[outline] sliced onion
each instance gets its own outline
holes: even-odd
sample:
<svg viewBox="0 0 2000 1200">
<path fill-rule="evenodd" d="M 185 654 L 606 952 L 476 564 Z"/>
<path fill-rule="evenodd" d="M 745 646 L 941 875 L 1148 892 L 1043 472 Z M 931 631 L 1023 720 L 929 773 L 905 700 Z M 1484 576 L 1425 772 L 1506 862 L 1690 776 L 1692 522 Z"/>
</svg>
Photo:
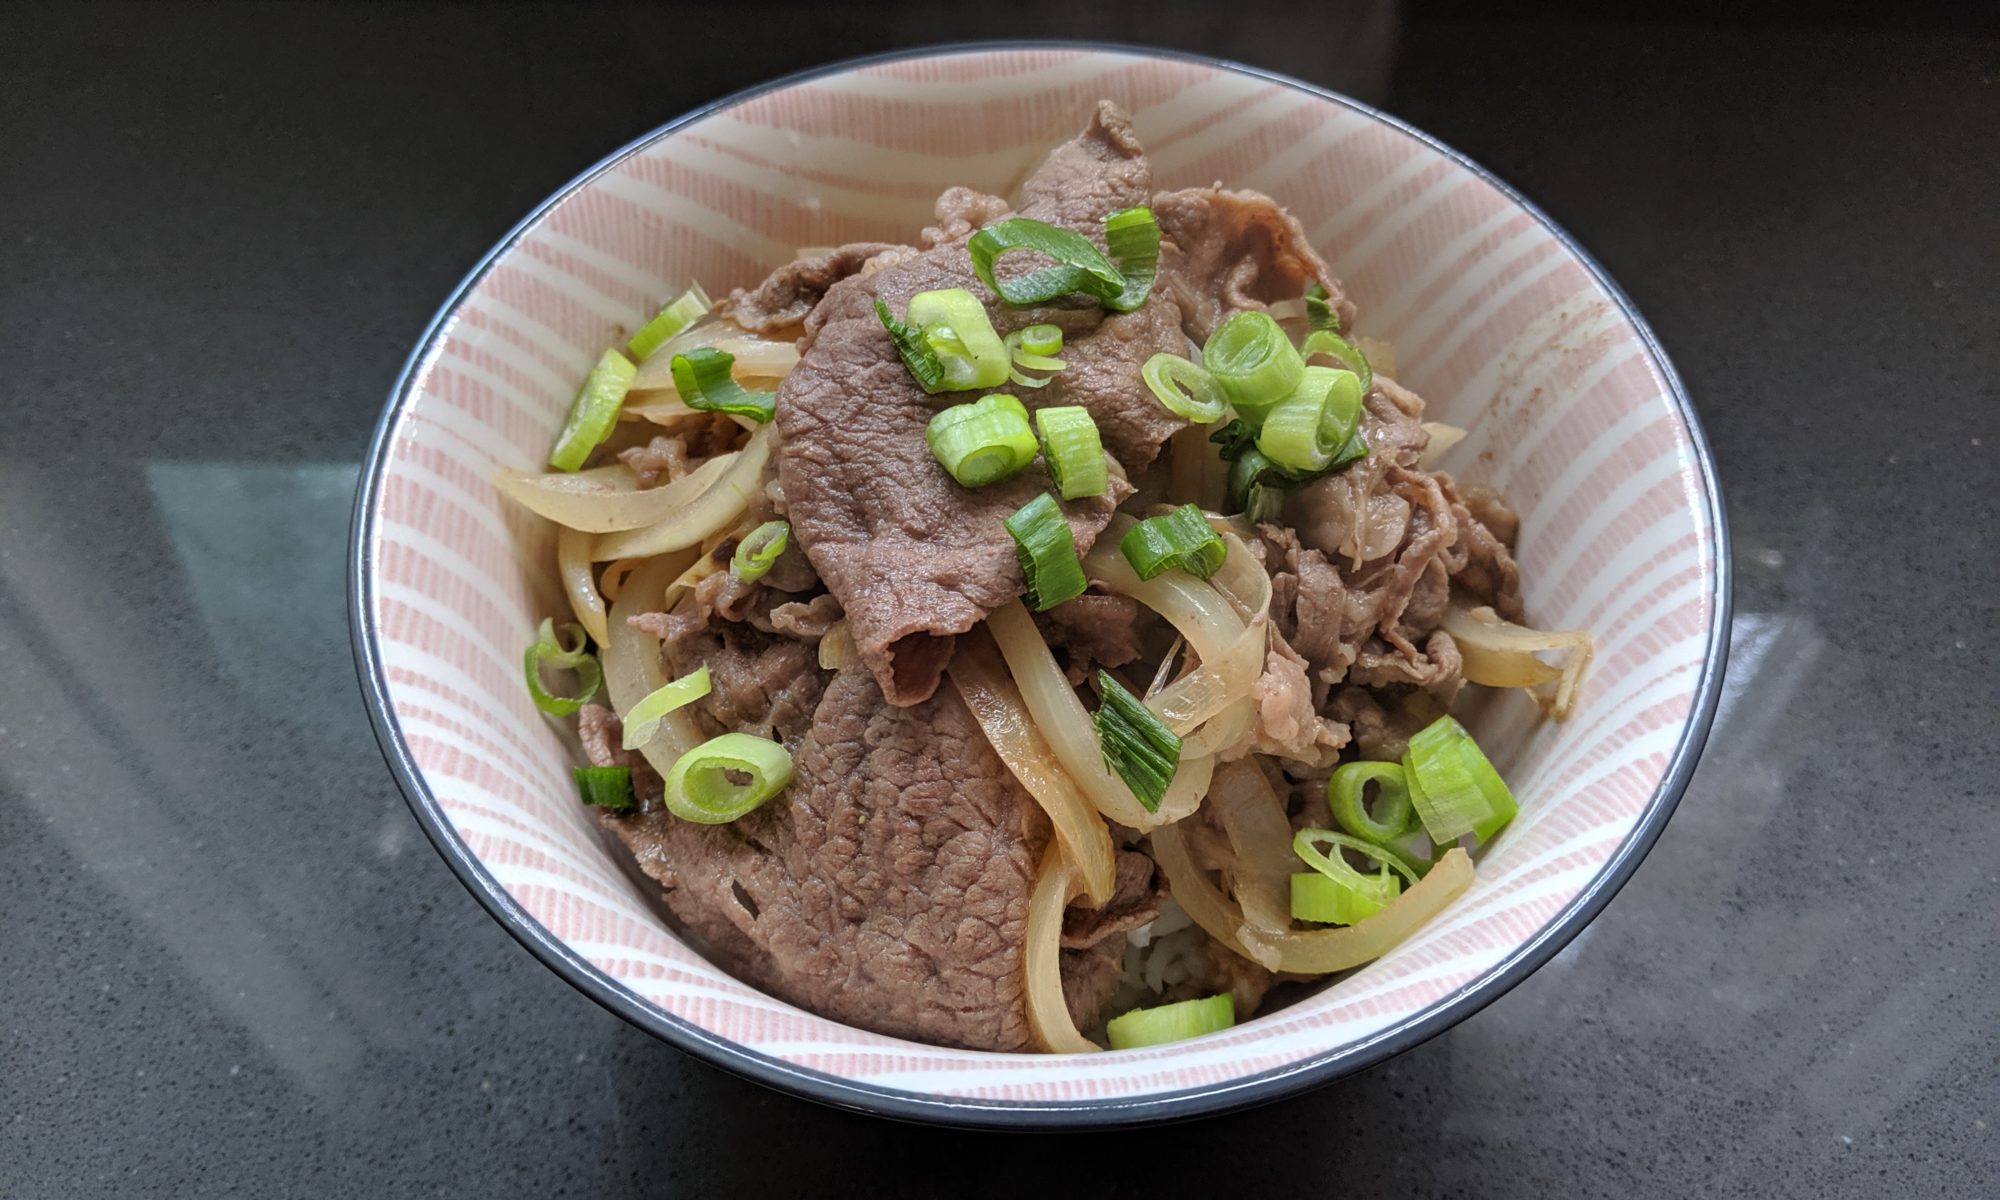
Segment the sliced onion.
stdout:
<svg viewBox="0 0 2000 1200">
<path fill-rule="evenodd" d="M 1420 465 L 1424 470 L 1432 469 L 1440 458 L 1468 435 L 1468 429 L 1439 422 L 1423 422 L 1422 427 L 1428 435 L 1428 441 L 1420 459 Z"/>
<path fill-rule="evenodd" d="M 607 602 L 614 602 L 619 598 L 624 583 L 634 569 L 643 564 L 645 560 L 641 559 L 626 558 L 615 560 L 605 565 L 599 576 L 598 590 Z"/>
<path fill-rule="evenodd" d="M 1249 932 L 1256 945 L 1248 947 L 1238 933 L 1246 929 L 1242 911 L 1200 870 L 1189 852 L 1179 829 L 1170 826 L 1151 833 L 1153 856 L 1167 877 L 1173 897 L 1192 920 L 1227 948 L 1269 969 L 1306 974 L 1323 974 L 1354 967 L 1381 956 L 1438 913 L 1473 881 L 1473 863 L 1461 848 L 1454 847 L 1441 857 L 1424 878 L 1380 911 L 1348 927 L 1268 935 Z"/>
<path fill-rule="evenodd" d="M 1201 658 L 1200 667 L 1149 697 L 1145 703 L 1177 734 L 1185 736 L 1237 700 L 1247 696 L 1262 667 L 1265 654 L 1265 619 L 1261 610 L 1246 624 L 1232 600 L 1210 583 L 1181 572 L 1167 572 L 1151 580 L 1141 580 L 1116 545 L 1132 521 L 1123 515 L 1116 517 L 1083 562 L 1092 579 L 1109 590 L 1135 598 L 1171 622 Z M 1248 559 L 1248 551 L 1238 539 L 1230 551 L 1230 558 Z"/>
<path fill-rule="evenodd" d="M 1159 825 L 1161 818 L 1142 807 L 1127 785 L 1106 767 L 1089 712 L 1084 708 L 1023 605 L 1017 600 L 993 611 L 986 621 L 1027 708 L 1058 761 L 1102 816 L 1137 830 Z M 1188 765 L 1184 760 L 1174 782 L 1178 785 Z"/>
<path fill-rule="evenodd" d="M 636 529 L 657 524 L 697 497 L 736 462 L 736 454 L 717 455 L 682 479 L 658 488 L 638 489 L 636 475 L 621 463 L 572 473 L 526 473 L 504 469 L 495 481 L 502 492 L 537 514 L 567 527 L 603 534 Z"/>
<path fill-rule="evenodd" d="M 702 486 L 682 495 L 680 502 L 665 509 L 652 525 L 599 536 L 592 550 L 593 560 L 651 556 L 695 545 L 738 520 L 763 484 L 770 457 L 772 426 L 762 425 L 741 451 L 712 459 L 682 480 L 640 495 L 671 491 L 700 479 L 717 461 L 728 460 L 720 474 L 709 475 Z"/>
<path fill-rule="evenodd" d="M 1237 744 L 1250 731 L 1256 710 L 1253 700 L 1246 696 L 1236 701 L 1201 725 L 1196 731 L 1184 738 L 1182 750 L 1183 758 L 1213 756 Z"/>
<path fill-rule="evenodd" d="M 1349 969 L 1383 956 L 1438 913 L 1474 881 L 1474 863 L 1462 848 L 1453 847 L 1414 885 L 1381 910 L 1347 927 L 1291 932 L 1273 936 L 1248 928 L 1244 934 L 1246 948 L 1258 953 L 1275 952 L 1279 971 L 1320 974 Z"/>
<path fill-rule="evenodd" d="M 1067 862 L 1073 864 L 1093 905 L 1101 907 L 1111 898 L 1114 879 L 1114 850 L 1104 822 L 1055 757 L 1026 708 L 990 636 L 978 629 L 960 638 L 949 667 L 950 678 L 1002 762 L 1047 813 Z"/>
<path fill-rule="evenodd" d="M 1468 681 L 1485 686 L 1532 689 L 1557 680 L 1552 699 L 1546 702 L 1547 710 L 1559 721 L 1571 712 L 1580 681 L 1595 652 L 1588 630 L 1540 631 L 1503 620 L 1488 606 L 1468 608 L 1452 605 L 1446 612 L 1441 625 L 1457 644 L 1463 663 L 1463 674 Z M 1538 652 L 1568 651 L 1568 658 L 1560 668 L 1540 660 Z"/>
<path fill-rule="evenodd" d="M 649 694 L 669 682 L 660 662 L 660 643 L 654 636 L 629 624 L 629 617 L 666 610 L 676 597 L 668 595 L 670 582 L 685 570 L 696 552 L 684 550 L 649 560 L 633 570 L 608 614 L 607 635 L 600 656 L 608 695 L 621 718 Z M 665 714 L 654 737 L 638 750 L 664 779 L 680 756 L 705 740 L 686 709 Z"/>
<path fill-rule="evenodd" d="M 1212 757 L 1190 757 L 1184 749 L 1181 761 L 1157 812 L 1151 815 L 1145 828 L 1177 822 L 1193 814 L 1200 806 L 1208 793 L 1217 761 Z"/>
<path fill-rule="evenodd" d="M 558 531 L 557 558 L 560 577 L 571 608 L 578 620 L 601 647 L 607 639 L 607 619 L 605 599 L 599 591 L 593 572 L 589 551 L 592 539 L 589 533 L 562 526 Z"/>
<path fill-rule="evenodd" d="M 1054 1053 L 1091 1053 L 1101 1049 L 1077 1031 L 1062 990 L 1060 945 L 1064 912 L 1072 900 L 1083 891 L 1079 873 L 1066 859 L 1058 842 L 1052 840 L 1045 852 L 1029 902 L 1025 933 L 1024 968 L 1027 1013 L 1033 1034 L 1043 1050 Z"/>
<path fill-rule="evenodd" d="M 1149 837 L 1152 856 L 1167 878 L 1172 899 L 1200 927 L 1232 952 L 1251 961 L 1260 961 L 1250 954 L 1237 935 L 1243 923 L 1242 911 L 1209 878 L 1196 864 L 1186 844 L 1182 830 L 1176 824 L 1153 829 Z"/>
<path fill-rule="evenodd" d="M 740 381 L 754 379 L 781 379 L 797 365 L 800 355 L 793 341 L 767 338 L 745 331 L 725 319 L 697 324 L 670 339 L 640 363 L 629 390 L 635 393 L 656 393 L 675 389 L 670 367 L 673 357 L 699 347 L 708 347 L 733 356 L 731 375 Z"/>
<path fill-rule="evenodd" d="M 854 641 L 846 619 L 842 618 L 829 626 L 819 641 L 817 652 L 819 665 L 823 670 L 841 670 L 859 664 L 858 649 Z"/>
<path fill-rule="evenodd" d="M 1290 876 L 1302 865 L 1292 846 L 1293 832 L 1284 806 L 1253 758 L 1247 757 L 1222 767 L 1209 796 L 1234 852 L 1237 865 L 1229 884 L 1247 927 L 1238 934 L 1246 947 L 1253 946 L 1252 932 L 1279 936 L 1291 930 L 1289 898 Z"/>
</svg>

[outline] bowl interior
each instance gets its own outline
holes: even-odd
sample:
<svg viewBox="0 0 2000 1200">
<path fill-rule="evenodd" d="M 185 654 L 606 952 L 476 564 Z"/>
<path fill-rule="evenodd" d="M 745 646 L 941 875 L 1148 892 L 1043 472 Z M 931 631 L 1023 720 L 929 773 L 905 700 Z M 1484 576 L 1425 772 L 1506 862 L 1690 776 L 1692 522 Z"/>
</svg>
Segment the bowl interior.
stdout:
<svg viewBox="0 0 2000 1200">
<path fill-rule="evenodd" d="M 519 919 L 559 942 L 567 974 L 682 1043 L 732 1044 L 772 1071 L 856 1102 L 939 1096 L 974 1105 L 1113 1106 L 1208 1094 L 1359 1054 L 1448 1010 L 1470 1011 L 1671 803 L 1670 770 L 1698 744 L 1718 602 L 1717 541 L 1697 440 L 1650 340 L 1587 262 L 1536 214 L 1446 151 L 1364 110 L 1289 83 L 1211 63 L 1091 48 L 978 49 L 868 64 L 794 81 L 700 114 L 614 158 L 527 222 L 458 296 L 413 364 L 377 452 L 359 545 L 363 637 L 419 797 Z M 1400 379 L 1426 397 L 1435 418 L 1470 428 L 1444 464 L 1465 479 L 1498 485 L 1522 515 L 1519 549 L 1527 611 L 1538 626 L 1590 628 L 1599 648 L 1575 717 L 1557 727 L 1516 696 L 1486 704 L 1475 723 L 1521 798 L 1521 817 L 1483 854 L 1474 888 L 1395 952 L 1300 1003 L 1195 1042 L 1081 1059 L 952 1051 L 879 1036 L 820 1019 L 735 981 L 679 942 L 573 796 L 570 746 L 532 707 L 519 681 L 519 650 L 540 616 L 561 613 L 550 530 L 497 496 L 494 472 L 539 463 L 576 385 L 601 348 L 695 278 L 712 291 L 751 284 L 802 246 L 912 238 L 947 183 L 1006 193 L 1103 96 L 1131 110 L 1162 188 L 1221 182 L 1266 191 L 1295 212 L 1361 306 L 1358 333 L 1394 342 Z"/>
</svg>

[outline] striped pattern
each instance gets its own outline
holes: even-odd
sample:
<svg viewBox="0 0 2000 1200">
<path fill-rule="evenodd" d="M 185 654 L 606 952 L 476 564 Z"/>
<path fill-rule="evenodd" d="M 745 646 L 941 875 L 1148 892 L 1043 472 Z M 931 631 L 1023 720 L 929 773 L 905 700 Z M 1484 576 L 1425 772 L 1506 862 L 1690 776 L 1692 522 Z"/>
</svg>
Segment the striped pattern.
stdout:
<svg viewBox="0 0 2000 1200">
<path fill-rule="evenodd" d="M 1202 1088 L 1285 1066 L 1379 1033 L 1479 978 L 1538 931 L 1605 867 L 1656 790 L 1695 705 L 1716 588 L 1715 542 L 1691 438 L 1639 333 L 1561 241 L 1493 186 L 1430 146 L 1366 114 L 1267 79 L 1199 63 L 1083 49 L 976 51 L 872 65 L 755 96 L 651 142 L 575 188 L 523 232 L 440 325 L 393 420 L 366 553 L 373 633 L 406 747 L 464 843 L 527 913 L 644 1001 L 770 1058 L 866 1084 L 917 1094 L 1068 1103 Z M 912 236 L 943 183 L 1006 190 L 1103 95 L 1131 108 L 1164 187 L 1223 181 L 1270 192 L 1298 214 L 1362 307 L 1361 333 L 1395 342 L 1404 381 L 1429 398 L 1436 417 L 1471 428 L 1446 465 L 1504 489 L 1524 514 L 1520 549 L 1528 610 L 1539 625 L 1593 629 L 1600 649 L 1576 718 L 1556 728 L 1517 696 L 1492 697 L 1474 717 L 1522 797 L 1522 815 L 1483 858 L 1476 887 L 1403 947 L 1306 1002 L 1193 1043 L 1077 1060 L 946 1051 L 855 1031 L 774 1001 L 713 968 L 673 937 L 571 794 L 568 746 L 533 710 L 520 684 L 518 650 L 540 615 L 561 611 L 548 528 L 502 501 L 489 482 L 497 468 L 538 463 L 576 383 L 605 343 L 693 278 L 723 289 L 752 282 L 797 246 Z"/>
</svg>

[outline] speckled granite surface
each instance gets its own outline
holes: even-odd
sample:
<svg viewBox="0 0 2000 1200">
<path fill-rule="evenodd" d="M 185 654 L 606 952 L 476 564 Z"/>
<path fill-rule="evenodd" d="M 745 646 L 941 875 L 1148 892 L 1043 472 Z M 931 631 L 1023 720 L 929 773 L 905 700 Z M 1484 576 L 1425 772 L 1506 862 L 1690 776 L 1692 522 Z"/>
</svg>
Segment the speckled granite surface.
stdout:
<svg viewBox="0 0 2000 1200">
<path fill-rule="evenodd" d="M 831 6 L 763 5 L 759 36 L 688 49 L 676 28 L 722 28 L 752 7 L 391 5 L 0 7 L 0 924 L 0 1195 L 711 1195 L 1017 1195 L 1062 1178 L 1064 1195 L 1976 1196 L 2000 1187 L 2000 755 L 1995 752 L 2000 414 L 2000 91 L 1994 46 L 1933 20 L 1924 28 L 1489 21 L 1379 3 L 1335 10 L 1103 4 L 1081 19 L 1036 2 L 1011 8 L 1018 30 L 1168 42 L 1252 61 L 1358 93 L 1462 148 L 1537 199 L 1602 259 L 1656 326 L 1695 394 L 1719 460 L 1738 549 L 1736 658 L 1705 766 L 1650 860 L 1596 924 L 1528 983 L 1443 1037 L 1370 1072 L 1277 1107 L 1160 1132 L 1029 1139 L 933 1132 L 820 1109 L 707 1069 L 598 1010 L 512 943 L 434 857 L 376 754 L 350 666 L 340 576 L 354 468 L 401 356 L 456 279 L 522 212 L 606 150 L 712 96 L 824 59 L 951 35 L 905 4 L 858 26 Z"/>
</svg>

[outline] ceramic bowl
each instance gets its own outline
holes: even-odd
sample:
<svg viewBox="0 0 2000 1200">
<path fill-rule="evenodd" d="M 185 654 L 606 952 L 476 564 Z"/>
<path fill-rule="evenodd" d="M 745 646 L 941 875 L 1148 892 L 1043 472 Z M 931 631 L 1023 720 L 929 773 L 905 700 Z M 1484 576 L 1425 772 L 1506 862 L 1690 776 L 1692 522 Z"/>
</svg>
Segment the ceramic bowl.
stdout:
<svg viewBox="0 0 2000 1200">
<path fill-rule="evenodd" d="M 354 529 L 351 600 L 355 652 L 378 737 L 415 813 L 454 872 L 526 948 L 596 1001 L 679 1048 L 783 1090 L 860 1110 L 957 1124 L 1072 1127 L 1180 1117 L 1270 1099 L 1367 1066 L 1450 1027 L 1542 965 L 1602 909 L 1658 836 L 1694 768 L 1720 688 L 1728 619 L 1726 534 L 1708 449 L 1677 375 L 1632 305 L 1598 265 L 1539 209 L 1463 156 L 1381 112 L 1301 82 L 1229 63 L 1135 49 L 1067 44 L 961 46 L 844 63 L 773 82 L 681 117 L 605 158 L 532 212 L 470 273 L 425 333 L 391 396 L 363 473 Z M 1519 697 L 1486 706 L 1474 724 L 1518 793 L 1521 815 L 1481 856 L 1473 888 L 1391 954 L 1301 1001 L 1211 1037 L 1148 1049 L 1079 1057 L 971 1052 L 900 1041 L 826 1020 L 741 984 L 682 942 L 573 793 L 570 751 L 520 686 L 520 649 L 542 615 L 561 613 L 549 526 L 502 501 L 491 483 L 497 469 L 539 464 L 580 377 L 615 335 L 697 277 L 712 289 L 753 283 L 802 246 L 911 239 L 949 183 L 1004 193 L 1053 145 L 1071 135 L 1100 96 L 1128 108 L 1163 188 L 1222 182 L 1268 192 L 1296 214 L 1360 306 L 1359 333 L 1394 343 L 1401 381 L 1426 397 L 1434 417 L 1471 430 L 1443 463 L 1463 479 L 1499 486 L 1522 514 L 1518 551 L 1528 614 L 1541 627 L 1591 629 L 1598 651 L 1572 720 L 1542 723 Z"/>
</svg>

